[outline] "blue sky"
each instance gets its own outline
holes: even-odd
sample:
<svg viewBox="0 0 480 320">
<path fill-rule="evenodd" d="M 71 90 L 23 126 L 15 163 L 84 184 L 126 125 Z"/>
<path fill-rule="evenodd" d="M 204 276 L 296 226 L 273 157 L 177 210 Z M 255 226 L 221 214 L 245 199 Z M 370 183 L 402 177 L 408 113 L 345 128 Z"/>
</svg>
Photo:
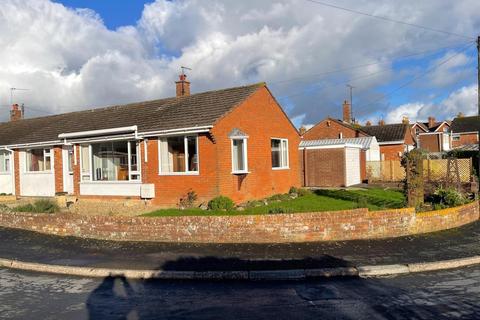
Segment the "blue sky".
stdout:
<svg viewBox="0 0 480 320">
<path fill-rule="evenodd" d="M 0 52 L 0 106 L 8 107 L 11 87 L 31 89 L 16 93 L 15 102 L 26 104 L 28 117 L 170 96 L 175 93 L 173 83 L 182 64 L 191 67 L 188 75 L 192 83 L 192 91 L 197 92 L 266 81 L 271 90 L 297 125 L 314 123 L 326 116 L 340 117 L 342 100 L 349 98 L 347 84 L 355 85 L 353 112 L 359 122 L 384 120 L 397 123 L 403 116 L 424 121 L 430 115 L 440 118 L 451 118 L 459 112 L 471 114 L 476 112 L 476 51 L 471 37 L 480 27 L 480 0 L 443 1 L 431 0 L 407 0 L 399 2 L 375 0 L 331 0 L 334 4 L 384 17 L 388 17 L 458 34 L 459 36 L 410 27 L 300 0 L 237 1 L 165 0 L 82 0 L 4 0 L 0 9 L 0 41 L 5 49 Z M 96 14 L 89 14 L 80 8 L 87 8 Z"/>
<path fill-rule="evenodd" d="M 129 0 L 59 0 L 54 1 L 60 3 L 72 8 L 88 8 L 93 10 L 99 14 L 108 28 L 113 30 L 119 27 L 127 25 L 134 25 L 141 16 L 145 3 L 149 3 L 153 1 Z"/>
</svg>

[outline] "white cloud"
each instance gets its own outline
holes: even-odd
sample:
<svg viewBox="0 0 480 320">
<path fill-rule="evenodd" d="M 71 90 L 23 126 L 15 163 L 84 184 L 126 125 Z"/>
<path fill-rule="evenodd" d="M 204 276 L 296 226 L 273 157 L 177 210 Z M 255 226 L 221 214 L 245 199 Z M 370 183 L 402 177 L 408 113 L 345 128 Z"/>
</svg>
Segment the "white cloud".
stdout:
<svg viewBox="0 0 480 320">
<path fill-rule="evenodd" d="M 461 111 L 464 115 L 475 115 L 477 111 L 477 84 L 472 84 L 472 85 L 461 88 L 453 92 L 446 98 L 437 104 L 417 102 L 404 104 L 392 109 L 386 114 L 385 119 L 387 123 L 399 123 L 405 115 L 412 121 L 426 121 L 429 116 L 434 116 L 437 120 L 452 119 Z"/>
<path fill-rule="evenodd" d="M 29 106 L 49 112 L 61 112 L 94 106 L 165 97 L 174 94 L 173 82 L 182 64 L 194 69 L 189 74 L 193 92 L 267 80 L 276 96 L 290 96 L 287 103 L 290 116 L 314 122 L 327 115 L 336 116 L 340 114 L 340 104 L 347 94 L 345 82 L 355 85 L 358 99 L 370 100 L 374 95 L 370 90 L 398 76 L 389 63 L 345 71 L 337 74 L 309 77 L 304 76 L 365 63 L 384 62 L 397 56 L 444 46 L 460 40 L 452 37 L 375 20 L 311 3 L 294 0 L 262 1 L 205 1 L 195 0 L 173 1 L 158 0 L 146 6 L 137 24 L 108 31 L 99 16 L 91 10 L 74 10 L 46 0 L 3 0 L 0 12 L 0 105 L 9 104 L 9 87 L 29 88 L 31 90 L 16 93 L 16 102 L 25 102 L 30 115 L 41 115 Z M 473 34 L 480 26 L 480 3 L 475 0 L 449 2 L 412 0 L 399 2 L 359 1 L 345 1 L 345 6 L 414 23 L 420 23 L 462 34 Z M 470 62 L 467 57 L 459 57 L 455 66 L 449 67 L 445 74 L 438 73 L 431 77 L 432 85 L 437 87 L 449 85 L 440 81 L 460 72 L 456 81 L 465 77 L 460 73 Z M 378 105 L 354 110 L 359 118 L 375 113 Z M 274 82 L 300 76 L 304 78 L 280 84 Z M 304 94 L 305 87 L 311 89 L 308 95 Z M 460 103 L 461 93 L 453 103 Z M 292 96 L 296 91 L 303 94 Z"/>
</svg>

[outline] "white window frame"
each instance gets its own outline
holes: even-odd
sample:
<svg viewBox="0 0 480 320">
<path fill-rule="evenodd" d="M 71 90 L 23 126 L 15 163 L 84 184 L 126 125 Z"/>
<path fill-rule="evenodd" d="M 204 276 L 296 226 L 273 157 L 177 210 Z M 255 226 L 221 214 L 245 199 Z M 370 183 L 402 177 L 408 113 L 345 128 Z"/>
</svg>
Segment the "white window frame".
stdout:
<svg viewBox="0 0 480 320">
<path fill-rule="evenodd" d="M 248 162 L 248 137 L 244 137 L 240 136 L 241 137 L 230 137 L 231 143 L 231 156 L 232 174 L 247 174 L 249 173 Z M 234 161 L 234 140 L 243 140 L 243 161 L 245 166 L 244 170 L 235 170 Z"/>
<path fill-rule="evenodd" d="M 128 157 L 128 180 L 119 180 L 103 181 L 93 180 L 93 160 L 92 145 L 97 143 L 85 144 L 81 144 L 78 146 L 80 150 L 80 179 L 82 183 L 138 183 L 142 181 L 141 172 L 141 160 L 139 142 L 135 140 L 120 140 L 127 142 Z M 88 173 L 84 173 L 83 170 L 82 160 L 83 158 L 83 150 L 82 146 L 88 146 L 88 158 L 90 169 Z M 137 171 L 131 171 L 131 150 L 133 144 L 136 148 L 137 153 Z M 139 176 L 139 179 L 131 179 L 135 175 Z M 84 177 L 89 177 L 89 179 L 85 181 Z"/>
<path fill-rule="evenodd" d="M 5 150 L 0 150 L 0 152 L 5 154 L 5 156 L 3 160 L 4 161 L 3 165 L 8 169 L 6 170 L 4 171 L 0 171 L 0 174 L 10 174 L 11 172 L 12 161 L 11 163 L 12 156 L 12 152 Z M 8 168 L 6 165 L 8 159 Z"/>
<path fill-rule="evenodd" d="M 272 170 L 281 170 L 290 169 L 289 166 L 289 144 L 288 139 L 282 138 L 276 138 L 274 137 L 270 139 L 272 140 L 279 140 L 280 142 L 280 162 L 281 166 L 279 167 L 273 167 L 273 162 L 272 165 Z M 282 166 L 282 159 L 284 150 L 283 145 L 284 142 L 286 142 L 286 164 Z"/>
<path fill-rule="evenodd" d="M 31 149 L 26 149 L 24 153 L 24 172 L 29 174 L 44 173 L 52 173 L 54 169 L 54 158 L 52 148 L 29 148 Z M 40 150 L 38 149 L 43 150 L 43 157 L 44 165 L 46 162 L 46 158 L 50 158 L 50 169 L 46 170 L 32 171 L 29 170 L 27 158 L 29 157 L 29 152 L 32 150 Z"/>
<path fill-rule="evenodd" d="M 181 135 L 161 137 L 157 140 L 158 152 L 158 174 L 161 176 L 168 176 L 200 175 L 200 162 L 199 147 L 199 143 L 198 134 L 189 134 L 185 135 Z M 191 171 L 187 170 L 183 172 L 162 172 L 161 151 L 161 138 L 168 138 L 171 137 L 183 137 L 184 143 L 185 165 L 186 170 L 189 168 L 188 163 L 189 154 L 188 153 L 188 137 L 195 137 L 196 148 L 197 160 L 197 171 Z"/>
</svg>

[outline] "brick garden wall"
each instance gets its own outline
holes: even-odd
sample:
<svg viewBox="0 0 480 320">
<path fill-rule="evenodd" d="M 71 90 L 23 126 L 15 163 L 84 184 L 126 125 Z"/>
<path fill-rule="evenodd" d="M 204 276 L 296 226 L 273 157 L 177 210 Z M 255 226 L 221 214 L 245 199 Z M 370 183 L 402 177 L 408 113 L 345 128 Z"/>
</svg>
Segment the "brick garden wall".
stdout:
<svg viewBox="0 0 480 320">
<path fill-rule="evenodd" d="M 83 216 L 71 214 L 62 214 L 0 213 L 0 226 L 18 228 L 56 235 L 115 240 L 216 243 L 259 243 L 292 242 L 367 239 L 393 237 L 437 231 L 456 227 L 479 220 L 478 201 L 459 207 L 435 211 L 417 213 L 411 208 L 370 212 L 366 209 L 358 209 L 346 211 L 248 216 L 196 216 L 174 217 L 137 217 Z"/>
</svg>

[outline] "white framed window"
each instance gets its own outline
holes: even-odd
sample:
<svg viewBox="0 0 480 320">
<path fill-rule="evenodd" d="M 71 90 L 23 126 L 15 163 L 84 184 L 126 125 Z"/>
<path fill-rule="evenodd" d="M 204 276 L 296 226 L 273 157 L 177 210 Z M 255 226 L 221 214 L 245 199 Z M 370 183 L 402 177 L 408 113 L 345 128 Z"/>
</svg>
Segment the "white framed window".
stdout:
<svg viewBox="0 0 480 320">
<path fill-rule="evenodd" d="M 231 138 L 232 160 L 232 174 L 239 174 L 248 173 L 248 164 L 247 141 L 247 137 L 240 137 L 238 138 Z"/>
<path fill-rule="evenodd" d="M 80 168 L 82 181 L 140 181 L 139 146 L 138 142 L 132 141 L 112 141 L 110 142 L 94 143 L 80 146 Z"/>
<path fill-rule="evenodd" d="M 0 173 L 9 173 L 10 171 L 10 152 L 5 150 L 6 151 L 0 151 Z"/>
<path fill-rule="evenodd" d="M 284 139 L 272 138 L 271 141 L 271 153 L 272 165 L 272 169 L 289 169 L 289 159 L 288 144 L 288 140 Z"/>
<path fill-rule="evenodd" d="M 191 174 L 199 174 L 198 141 L 198 135 L 186 135 L 184 136 L 161 137 L 158 141 L 159 159 L 159 174 L 162 175 Z"/>
<path fill-rule="evenodd" d="M 25 154 L 26 158 L 26 172 L 48 172 L 52 170 L 52 153 L 51 149 L 45 149 L 30 149 L 26 150 Z"/>
</svg>

